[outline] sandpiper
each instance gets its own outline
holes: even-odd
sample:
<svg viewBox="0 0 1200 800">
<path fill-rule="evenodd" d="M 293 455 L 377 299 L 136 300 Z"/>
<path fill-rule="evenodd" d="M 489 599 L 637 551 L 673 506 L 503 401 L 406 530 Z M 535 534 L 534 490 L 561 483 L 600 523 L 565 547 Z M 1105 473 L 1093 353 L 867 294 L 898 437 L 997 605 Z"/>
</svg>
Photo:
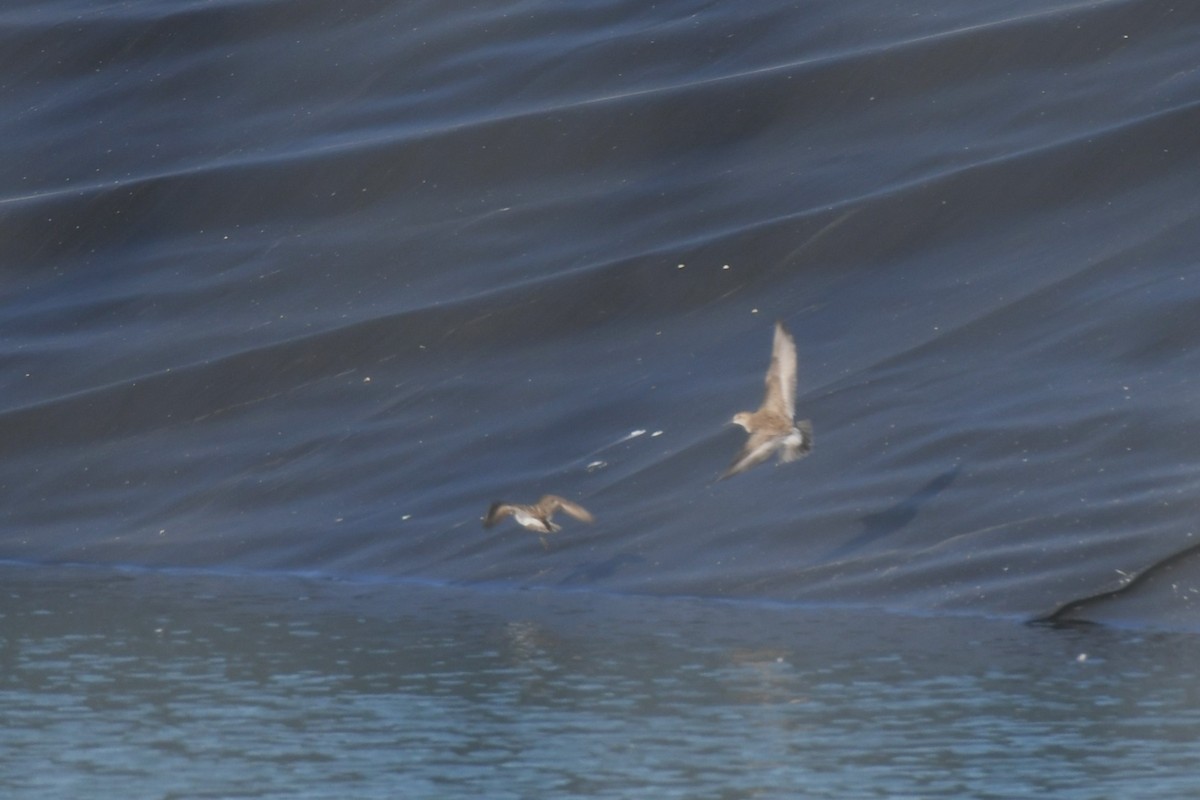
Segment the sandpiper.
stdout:
<svg viewBox="0 0 1200 800">
<path fill-rule="evenodd" d="M 795 342 L 780 322 L 776 322 L 771 362 L 765 378 L 765 397 L 760 408 L 753 412 L 740 412 L 733 417 L 732 422 L 744 428 L 750 434 L 747 442 L 734 460 L 718 480 L 729 477 L 761 463 L 778 450 L 780 463 L 795 461 L 811 452 L 813 440 L 811 420 L 794 421 L 797 363 Z"/>
<path fill-rule="evenodd" d="M 491 505 L 483 521 L 484 527 L 490 527 L 509 515 L 524 528 L 540 534 L 556 533 L 562 528 L 551 520 L 553 514 L 560 509 L 569 515 L 583 522 L 591 523 L 595 520 L 588 511 L 578 504 L 556 495 L 545 495 L 534 505 L 521 505 L 502 502 L 496 502 Z"/>
</svg>

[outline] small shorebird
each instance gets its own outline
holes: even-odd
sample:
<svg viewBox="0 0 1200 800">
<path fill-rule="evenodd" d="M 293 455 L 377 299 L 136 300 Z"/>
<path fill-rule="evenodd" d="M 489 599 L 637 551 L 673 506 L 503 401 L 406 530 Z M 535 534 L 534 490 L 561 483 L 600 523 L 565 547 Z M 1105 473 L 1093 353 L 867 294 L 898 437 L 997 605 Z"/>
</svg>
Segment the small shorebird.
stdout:
<svg viewBox="0 0 1200 800">
<path fill-rule="evenodd" d="M 771 362 L 765 378 L 765 397 L 760 408 L 753 412 L 741 412 L 735 415 L 731 422 L 744 428 L 750 434 L 747 442 L 734 460 L 718 480 L 724 479 L 748 469 L 770 458 L 778 450 L 780 463 L 795 461 L 811 452 L 813 440 L 811 420 L 794 421 L 797 363 L 795 342 L 780 322 L 776 322 Z"/>
<path fill-rule="evenodd" d="M 491 527 L 507 516 L 512 516 L 516 522 L 525 528 L 540 534 L 557 533 L 562 527 L 552 521 L 553 514 L 560 509 L 569 515 L 581 521 L 589 523 L 594 521 L 593 516 L 581 506 L 564 498 L 554 495 L 545 495 L 536 504 L 528 505 L 511 504 L 504 502 L 496 502 L 491 505 L 483 521 L 484 527 Z"/>
</svg>

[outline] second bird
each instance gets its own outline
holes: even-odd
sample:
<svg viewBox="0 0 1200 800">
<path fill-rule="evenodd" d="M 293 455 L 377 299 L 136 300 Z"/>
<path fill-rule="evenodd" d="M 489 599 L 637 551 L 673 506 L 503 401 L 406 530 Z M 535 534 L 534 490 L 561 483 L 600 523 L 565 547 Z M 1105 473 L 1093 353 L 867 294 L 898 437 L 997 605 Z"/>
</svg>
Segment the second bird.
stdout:
<svg viewBox="0 0 1200 800">
<path fill-rule="evenodd" d="M 512 516 L 516 522 L 525 528 L 541 534 L 554 533 L 562 528 L 551 520 L 553 515 L 559 508 L 569 515 L 583 522 L 591 523 L 595 520 L 588 511 L 576 503 L 555 495 L 544 495 L 537 504 L 525 505 L 515 504 L 499 501 L 491 505 L 484 519 L 484 526 L 489 528 L 507 516 Z"/>
<path fill-rule="evenodd" d="M 765 378 L 765 397 L 760 408 L 753 412 L 740 412 L 733 417 L 732 422 L 744 428 L 749 435 L 747 442 L 734 460 L 718 480 L 730 477 L 765 461 L 778 451 L 780 463 L 795 461 L 810 453 L 813 441 L 811 420 L 794 421 L 797 374 L 797 359 L 794 339 L 780 321 L 775 325 L 771 362 Z"/>
</svg>

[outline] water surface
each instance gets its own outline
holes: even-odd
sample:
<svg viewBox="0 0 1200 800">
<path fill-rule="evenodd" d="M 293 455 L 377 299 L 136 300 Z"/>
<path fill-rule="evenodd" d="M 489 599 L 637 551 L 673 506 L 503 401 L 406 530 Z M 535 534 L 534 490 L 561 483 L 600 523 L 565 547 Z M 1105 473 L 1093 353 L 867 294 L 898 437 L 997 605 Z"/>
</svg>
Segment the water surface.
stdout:
<svg viewBox="0 0 1200 800">
<path fill-rule="evenodd" d="M 1195 792 L 1194 744 L 1200 731 L 1196 636 L 1086 627 L 1059 629 L 954 617 L 916 617 L 770 604 L 406 584 L 356 584 L 299 578 L 7 568 L 0 626 L 4 671 L 1 787 L 7 797 L 535 797 L 862 797 L 1187 797 Z"/>
</svg>

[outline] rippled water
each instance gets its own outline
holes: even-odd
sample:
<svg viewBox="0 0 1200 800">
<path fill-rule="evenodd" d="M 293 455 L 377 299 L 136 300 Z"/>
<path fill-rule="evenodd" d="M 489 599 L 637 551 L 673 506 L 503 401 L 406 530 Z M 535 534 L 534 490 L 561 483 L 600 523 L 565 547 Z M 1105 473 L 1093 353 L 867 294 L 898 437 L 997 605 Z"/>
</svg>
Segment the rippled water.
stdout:
<svg viewBox="0 0 1200 800">
<path fill-rule="evenodd" d="M 3 570 L 4 766 L 0 787 L 8 797 L 632 797 L 848 797 L 1013 797 L 1048 793 L 1058 797 L 1187 797 L 1195 793 L 1194 744 L 1200 732 L 1196 637 L 1189 635 L 1021 626 L 1002 620 L 908 617 L 775 605 L 395 584 L 351 584 L 303 579 L 9 568 Z"/>
</svg>

